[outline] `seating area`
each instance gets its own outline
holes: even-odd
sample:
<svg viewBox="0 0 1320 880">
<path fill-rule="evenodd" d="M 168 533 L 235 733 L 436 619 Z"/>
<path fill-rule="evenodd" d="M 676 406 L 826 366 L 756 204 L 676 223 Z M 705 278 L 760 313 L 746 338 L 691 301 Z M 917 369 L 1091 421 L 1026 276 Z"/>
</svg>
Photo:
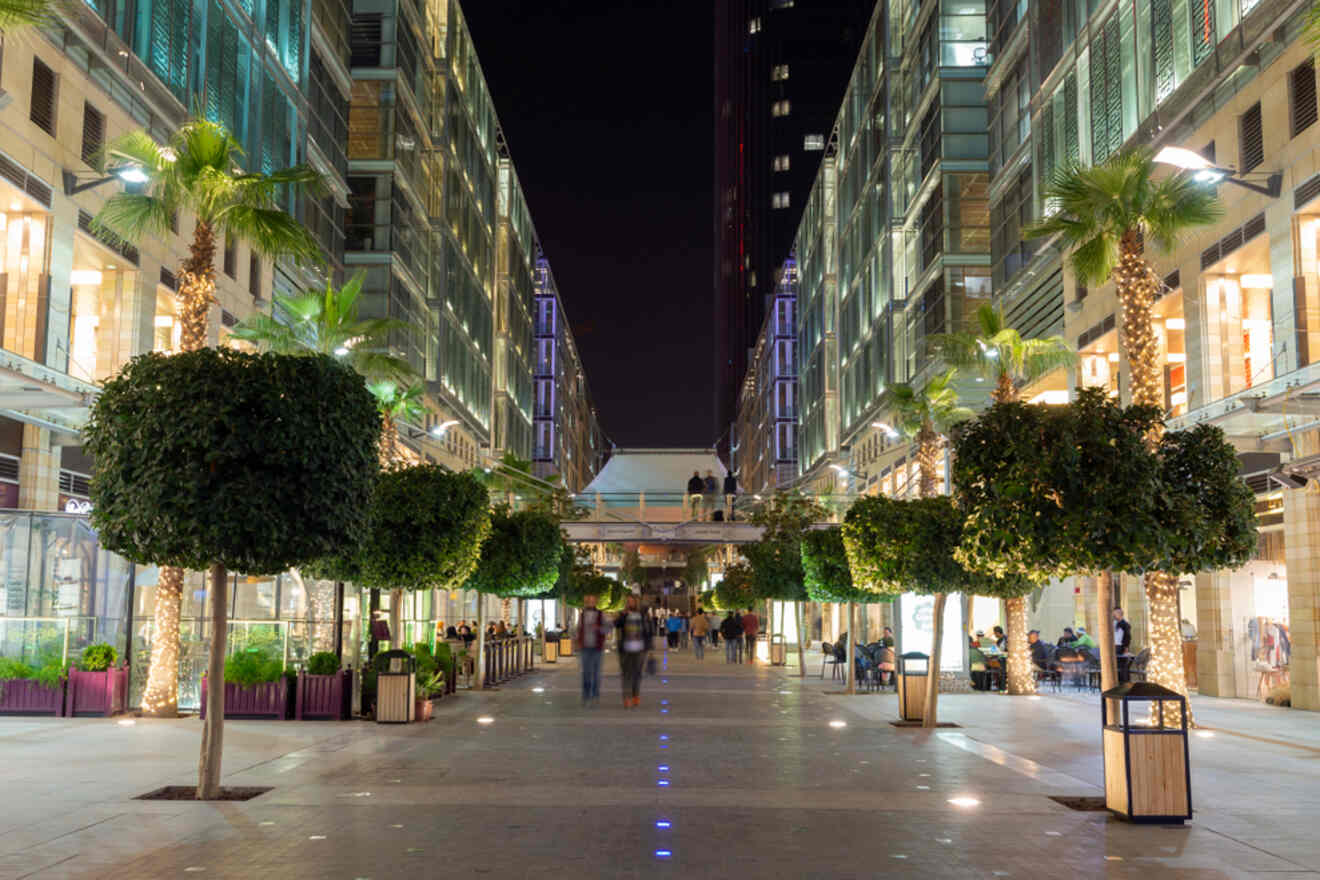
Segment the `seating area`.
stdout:
<svg viewBox="0 0 1320 880">
<path fill-rule="evenodd" d="M 1051 647 L 1044 665 L 1036 664 L 1034 673 L 1038 688 L 1043 684 L 1053 685 L 1053 691 L 1058 692 L 1066 685 L 1082 690 L 1098 691 L 1100 687 L 1100 667 L 1098 653 L 1090 649 L 1076 649 L 1064 647 Z M 1118 658 L 1119 681 L 1146 681 L 1149 658 L 1149 649 L 1144 649 L 1136 655 L 1123 655 Z"/>
<path fill-rule="evenodd" d="M 896 659 L 893 649 L 878 641 L 867 645 L 856 645 L 854 661 L 856 666 L 855 676 L 858 686 L 868 691 L 878 691 L 888 687 L 897 688 L 896 672 Z M 836 643 L 822 642 L 823 661 L 820 676 L 823 681 L 826 667 L 831 668 L 831 678 L 846 680 L 848 635 L 844 633 Z"/>
</svg>

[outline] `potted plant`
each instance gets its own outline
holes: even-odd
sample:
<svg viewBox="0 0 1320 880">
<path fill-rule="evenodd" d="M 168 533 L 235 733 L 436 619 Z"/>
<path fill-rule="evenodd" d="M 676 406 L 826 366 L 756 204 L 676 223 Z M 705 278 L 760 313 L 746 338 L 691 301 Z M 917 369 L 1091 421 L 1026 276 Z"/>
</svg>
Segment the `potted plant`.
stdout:
<svg viewBox="0 0 1320 880">
<path fill-rule="evenodd" d="M 334 652 L 318 652 L 309 657 L 305 668 L 298 673 L 296 683 L 295 720 L 321 719 L 336 720 L 348 720 L 354 673 L 351 669 L 341 670 L 339 657 Z"/>
<path fill-rule="evenodd" d="M 442 642 L 437 644 L 435 651 L 435 657 L 438 670 L 443 673 L 445 686 L 443 694 L 452 694 L 456 692 L 457 668 L 457 662 L 452 649 L 448 644 Z"/>
<path fill-rule="evenodd" d="M 0 657 L 0 715 L 63 715 L 67 667 L 59 661 L 53 658 L 36 668 L 22 661 Z"/>
<path fill-rule="evenodd" d="M 418 721 L 429 721 L 433 715 L 434 701 L 442 696 L 445 688 L 445 672 L 439 665 L 429 646 L 424 643 L 417 643 L 414 647 L 416 689 L 414 719 Z"/>
<path fill-rule="evenodd" d="M 118 657 L 116 649 L 109 644 L 100 643 L 89 646 L 83 650 L 77 664 L 69 670 L 64 714 L 71 716 L 112 716 L 126 711 L 128 672 L 126 664 L 115 667 Z"/>
<path fill-rule="evenodd" d="M 290 675 L 284 671 L 282 658 L 272 656 L 250 649 L 228 657 L 224 664 L 224 717 L 258 719 L 265 718 L 284 720 L 289 716 Z M 201 718 L 207 718 L 208 679 L 204 676 L 202 684 L 202 701 Z"/>
</svg>

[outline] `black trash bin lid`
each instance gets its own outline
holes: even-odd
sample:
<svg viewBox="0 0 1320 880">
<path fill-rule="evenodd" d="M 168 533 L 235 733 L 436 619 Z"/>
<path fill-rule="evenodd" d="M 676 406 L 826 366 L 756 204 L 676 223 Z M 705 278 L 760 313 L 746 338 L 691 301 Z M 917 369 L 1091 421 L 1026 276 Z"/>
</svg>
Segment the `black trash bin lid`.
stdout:
<svg viewBox="0 0 1320 880">
<path fill-rule="evenodd" d="M 1186 698 L 1177 692 L 1152 682 L 1127 682 L 1119 685 L 1104 692 L 1101 697 L 1108 699 L 1160 701 L 1172 700 L 1185 702 Z"/>
<path fill-rule="evenodd" d="M 412 674 L 415 670 L 415 658 L 408 651 L 396 649 L 377 654 L 373 661 L 375 667 L 378 673 L 385 674 Z M 390 673 L 391 660 L 398 659 L 403 660 L 404 671 L 400 673 Z"/>
</svg>

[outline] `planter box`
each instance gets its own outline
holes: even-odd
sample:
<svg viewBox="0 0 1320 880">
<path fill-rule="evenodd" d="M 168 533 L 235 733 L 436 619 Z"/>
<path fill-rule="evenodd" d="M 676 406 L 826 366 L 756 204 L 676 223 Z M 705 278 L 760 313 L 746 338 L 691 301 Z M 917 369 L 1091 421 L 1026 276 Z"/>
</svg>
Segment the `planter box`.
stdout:
<svg viewBox="0 0 1320 880">
<path fill-rule="evenodd" d="M 65 693 L 65 686 L 63 682 L 53 688 L 42 685 L 34 680 L 24 679 L 11 679 L 0 682 L 0 715 L 43 715 L 60 716 L 64 715 Z"/>
<path fill-rule="evenodd" d="M 288 679 L 282 675 L 279 681 L 259 684 L 248 687 L 225 682 L 225 717 L 239 719 L 265 719 L 286 720 L 289 715 L 289 695 Z M 201 717 L 206 718 L 208 682 L 204 677 L 202 685 Z"/>
<path fill-rule="evenodd" d="M 297 680 L 294 716 L 296 720 L 347 720 L 350 716 L 353 670 L 342 670 L 332 675 L 314 675 L 299 673 Z"/>
<path fill-rule="evenodd" d="M 122 667 L 93 672 L 70 669 L 67 685 L 65 701 L 65 714 L 69 716 L 102 716 L 107 717 L 126 712 L 128 681 L 128 667 Z"/>
<path fill-rule="evenodd" d="M 433 716 L 434 704 L 433 699 L 427 699 L 417 698 L 415 701 L 414 716 L 414 720 L 418 722 L 425 722 L 431 720 Z"/>
</svg>

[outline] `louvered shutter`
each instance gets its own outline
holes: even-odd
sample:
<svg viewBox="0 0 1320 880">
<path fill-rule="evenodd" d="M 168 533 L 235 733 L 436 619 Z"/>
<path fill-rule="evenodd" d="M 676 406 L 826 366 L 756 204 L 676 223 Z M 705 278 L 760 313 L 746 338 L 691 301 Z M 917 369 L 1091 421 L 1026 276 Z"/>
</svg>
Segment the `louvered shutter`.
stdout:
<svg viewBox="0 0 1320 880">
<path fill-rule="evenodd" d="M 54 71 L 34 56 L 30 114 L 30 120 L 44 131 L 53 136 L 55 135 L 55 119 L 56 77 Z"/>
<path fill-rule="evenodd" d="M 1317 121 L 1316 80 L 1314 61 L 1310 59 L 1290 72 L 1289 79 L 1291 106 L 1291 134 L 1294 138 Z"/>
<path fill-rule="evenodd" d="M 1251 171 L 1263 163 L 1264 157 L 1261 106 L 1258 101 L 1239 118 L 1240 150 L 1240 172 L 1245 173 Z"/>
</svg>

